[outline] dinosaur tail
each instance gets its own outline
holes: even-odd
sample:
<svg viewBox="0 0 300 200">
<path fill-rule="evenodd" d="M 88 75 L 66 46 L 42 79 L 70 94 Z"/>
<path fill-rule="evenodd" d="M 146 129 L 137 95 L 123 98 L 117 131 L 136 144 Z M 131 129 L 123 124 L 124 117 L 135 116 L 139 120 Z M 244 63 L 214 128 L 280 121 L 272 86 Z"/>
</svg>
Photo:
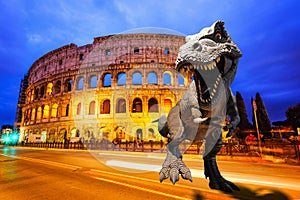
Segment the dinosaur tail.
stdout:
<svg viewBox="0 0 300 200">
<path fill-rule="evenodd" d="M 159 132 L 163 137 L 167 137 L 169 133 L 169 130 L 167 124 L 167 119 L 166 115 L 163 115 L 158 119 L 151 122 L 154 123 L 158 122 L 158 130 Z"/>
</svg>

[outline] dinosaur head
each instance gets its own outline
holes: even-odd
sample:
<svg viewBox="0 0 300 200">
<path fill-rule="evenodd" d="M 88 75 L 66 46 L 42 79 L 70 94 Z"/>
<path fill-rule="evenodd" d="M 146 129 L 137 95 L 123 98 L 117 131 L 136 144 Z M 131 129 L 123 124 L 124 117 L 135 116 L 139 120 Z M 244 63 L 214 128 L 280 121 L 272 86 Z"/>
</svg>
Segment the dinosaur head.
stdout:
<svg viewBox="0 0 300 200">
<path fill-rule="evenodd" d="M 216 99 L 219 90 L 225 90 L 221 87 L 229 87 L 235 77 L 238 61 L 242 54 L 238 47 L 231 39 L 224 27 L 224 21 L 217 21 L 212 26 L 202 29 L 199 33 L 192 35 L 186 37 L 186 43 L 180 47 L 176 63 L 176 68 L 180 73 L 184 73 L 190 71 L 193 73 L 195 81 L 198 85 L 200 89 L 200 101 L 203 103 L 209 103 L 215 99 Z"/>
</svg>

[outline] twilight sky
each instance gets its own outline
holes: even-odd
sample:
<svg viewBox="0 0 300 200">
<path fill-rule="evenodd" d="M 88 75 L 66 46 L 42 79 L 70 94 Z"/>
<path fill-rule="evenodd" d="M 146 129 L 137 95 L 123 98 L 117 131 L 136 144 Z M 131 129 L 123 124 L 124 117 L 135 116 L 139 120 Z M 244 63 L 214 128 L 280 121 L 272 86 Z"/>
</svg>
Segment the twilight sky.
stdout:
<svg viewBox="0 0 300 200">
<path fill-rule="evenodd" d="M 257 92 L 261 94 L 271 121 L 286 120 L 285 112 L 289 106 L 293 106 L 300 102 L 300 68 L 299 64 L 300 54 L 300 0 L 287 0 L 283 1 L 271 0 L 258 1 L 252 0 L 133 0 L 16 0 L 8 1 L 0 1 L 0 82 L 0 125 L 7 124 L 13 125 L 15 117 L 20 82 L 34 61 L 48 52 L 70 43 L 74 43 L 80 46 L 91 43 L 95 37 L 123 32 L 134 28 L 155 27 L 171 29 L 186 35 L 195 34 L 205 27 L 220 19 L 225 21 L 225 26 L 231 36 L 240 48 L 244 56 L 240 60 L 237 75 L 232 85 L 232 91 L 240 91 L 245 101 L 250 122 L 252 118 L 250 100 Z"/>
</svg>

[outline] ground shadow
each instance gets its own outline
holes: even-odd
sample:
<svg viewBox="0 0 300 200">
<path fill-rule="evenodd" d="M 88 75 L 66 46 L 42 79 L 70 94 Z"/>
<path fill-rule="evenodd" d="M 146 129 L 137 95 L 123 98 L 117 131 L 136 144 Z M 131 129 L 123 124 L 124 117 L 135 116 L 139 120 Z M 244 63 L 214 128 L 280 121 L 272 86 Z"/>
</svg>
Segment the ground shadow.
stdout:
<svg viewBox="0 0 300 200">
<path fill-rule="evenodd" d="M 236 199 L 243 200 L 286 200 L 290 200 L 291 198 L 287 195 L 279 190 L 273 189 L 267 188 L 269 189 L 264 188 L 260 188 L 253 190 L 250 189 L 246 187 L 239 186 L 240 190 L 241 191 L 235 191 L 232 193 L 226 193 L 227 195 Z M 195 193 L 193 199 L 196 200 L 202 200 L 206 199 L 200 194 L 202 193 L 199 192 Z"/>
</svg>

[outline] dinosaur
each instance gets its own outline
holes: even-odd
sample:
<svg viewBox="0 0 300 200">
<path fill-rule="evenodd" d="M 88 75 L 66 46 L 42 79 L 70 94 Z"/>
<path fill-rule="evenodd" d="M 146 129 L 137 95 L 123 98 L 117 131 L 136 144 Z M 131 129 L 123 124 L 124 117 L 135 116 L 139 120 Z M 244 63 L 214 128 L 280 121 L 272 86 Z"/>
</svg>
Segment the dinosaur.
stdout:
<svg viewBox="0 0 300 200">
<path fill-rule="evenodd" d="M 176 70 L 183 74 L 192 73 L 194 78 L 183 97 L 177 103 L 169 112 L 167 117 L 164 115 L 157 120 L 159 133 L 164 137 L 168 138 L 167 151 L 167 155 L 160 171 L 160 182 L 169 178 L 174 185 L 179 179 L 180 174 L 182 178 L 192 182 L 192 177 L 190 169 L 185 165 L 179 146 L 183 141 L 187 140 L 193 142 L 198 142 L 202 141 L 205 148 L 203 155 L 204 165 L 204 172 L 205 178 L 209 178 L 209 188 L 219 190 L 229 193 L 240 189 L 235 184 L 223 178 L 217 166 L 216 157 L 222 146 L 222 129 L 228 130 L 227 137 L 230 137 L 238 124 L 240 120 L 236 104 L 235 97 L 232 92 L 230 86 L 235 76 L 239 59 L 242 55 L 241 51 L 233 41 L 225 29 L 223 21 L 217 21 L 209 27 L 202 29 L 199 33 L 192 35 L 186 37 L 186 42 L 180 47 L 175 65 Z M 223 126 L 226 117 L 230 117 L 230 124 Z"/>
</svg>

